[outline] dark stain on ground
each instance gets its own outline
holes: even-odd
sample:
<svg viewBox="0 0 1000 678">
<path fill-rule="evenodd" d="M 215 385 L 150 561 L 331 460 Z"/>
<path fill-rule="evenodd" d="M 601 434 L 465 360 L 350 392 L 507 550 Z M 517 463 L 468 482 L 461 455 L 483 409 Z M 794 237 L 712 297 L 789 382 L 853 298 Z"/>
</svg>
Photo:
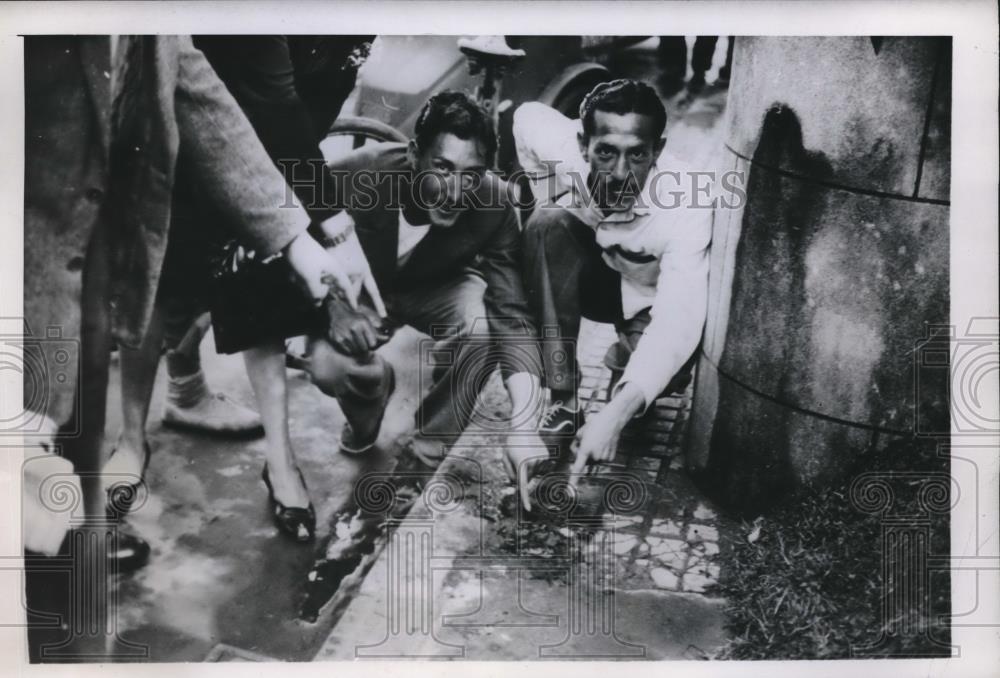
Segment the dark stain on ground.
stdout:
<svg viewBox="0 0 1000 678">
<path fill-rule="evenodd" d="M 377 496 L 359 496 L 357 488 L 341 510 L 336 513 L 328 542 L 323 550 L 324 556 L 316 561 L 307 576 L 307 582 L 300 607 L 299 620 L 310 623 L 316 622 L 322 609 L 333 600 L 349 577 L 362 579 L 374 562 L 377 548 L 393 525 L 407 516 L 422 492 L 429 473 L 412 471 L 420 465 L 414 460 L 405 457 L 392 473 L 375 475 L 385 483 L 377 491 Z"/>
</svg>

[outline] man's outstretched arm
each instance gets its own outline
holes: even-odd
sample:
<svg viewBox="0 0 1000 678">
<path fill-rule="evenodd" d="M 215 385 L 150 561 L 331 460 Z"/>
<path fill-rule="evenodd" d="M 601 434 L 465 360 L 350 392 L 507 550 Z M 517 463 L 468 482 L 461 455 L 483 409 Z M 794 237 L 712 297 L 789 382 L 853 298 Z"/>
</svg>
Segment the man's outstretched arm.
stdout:
<svg viewBox="0 0 1000 678">
<path fill-rule="evenodd" d="M 588 460 L 607 461 L 614 456 L 621 431 L 630 419 L 648 408 L 694 352 L 701 338 L 707 312 L 709 259 L 708 250 L 711 234 L 711 219 L 709 214 L 676 226 L 683 229 L 668 244 L 661 259 L 656 297 L 650 311 L 651 319 L 629 360 L 627 367 L 608 404 L 588 421 L 578 434 L 575 471 L 580 471 Z"/>
</svg>

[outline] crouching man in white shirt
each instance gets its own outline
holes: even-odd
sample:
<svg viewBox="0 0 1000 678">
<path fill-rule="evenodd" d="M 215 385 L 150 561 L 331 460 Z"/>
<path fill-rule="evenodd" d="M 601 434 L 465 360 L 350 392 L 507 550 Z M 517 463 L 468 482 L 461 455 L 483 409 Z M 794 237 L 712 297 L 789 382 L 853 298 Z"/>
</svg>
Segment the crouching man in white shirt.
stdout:
<svg viewBox="0 0 1000 678">
<path fill-rule="evenodd" d="M 542 345 L 545 385 L 551 390 L 551 401 L 540 432 L 548 442 L 576 448 L 576 473 L 588 462 L 612 459 L 621 431 L 631 418 L 645 411 L 659 395 L 684 388 L 705 321 L 712 209 L 693 200 L 685 167 L 661 154 L 665 144 L 666 111 L 654 90 L 644 83 L 627 79 L 599 84 L 583 101 L 577 135 L 580 158 L 557 157 L 566 152 L 565 131 L 574 129 L 575 123 L 537 102 L 521 106 L 514 116 L 514 132 L 522 167 L 551 177 L 547 186 L 556 187 L 552 201 L 540 203 L 525 226 L 523 254 L 525 290 L 537 324 L 548 338 L 557 327 L 559 339 L 546 338 Z M 614 376 L 610 401 L 585 423 L 578 398 L 579 371 L 574 351 L 582 317 L 615 325 L 619 337 L 604 359 Z"/>
</svg>

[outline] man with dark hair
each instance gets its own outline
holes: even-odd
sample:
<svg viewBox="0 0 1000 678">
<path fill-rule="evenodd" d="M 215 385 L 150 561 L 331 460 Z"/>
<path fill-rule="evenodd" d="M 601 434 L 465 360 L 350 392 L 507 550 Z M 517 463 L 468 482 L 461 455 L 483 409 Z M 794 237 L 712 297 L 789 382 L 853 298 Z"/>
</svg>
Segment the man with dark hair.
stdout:
<svg viewBox="0 0 1000 678">
<path fill-rule="evenodd" d="M 567 145 L 553 136 L 559 124 L 551 125 L 553 110 L 527 103 L 515 113 L 514 132 L 522 165 L 555 168 L 569 159 L 557 185 L 569 189 L 535 210 L 524 230 L 524 282 L 536 323 L 551 335 L 550 328 L 558 329 L 559 340 L 549 339 L 543 344 L 544 379 L 553 399 L 540 427 L 543 436 L 561 444 L 576 439 L 577 471 L 589 460 L 605 461 L 614 455 L 621 430 L 631 417 L 645 411 L 662 392 L 683 388 L 691 358 L 701 336 L 707 304 L 707 251 L 711 230 L 711 209 L 697 208 L 683 189 L 689 174 L 676 161 L 660 157 L 665 144 L 666 111 L 654 90 L 644 83 L 629 79 L 599 84 L 582 102 L 577 139 L 580 160 L 555 157 L 544 148 L 560 150 Z M 619 336 L 604 358 L 612 373 L 611 399 L 586 425 L 577 398 L 578 371 L 574 346 L 582 318 L 615 325 Z"/>
<path fill-rule="evenodd" d="M 408 144 L 386 143 L 365 146 L 330 165 L 342 189 L 334 202 L 344 208 L 343 235 L 355 229 L 389 314 L 384 322 L 369 312 L 337 308 L 329 335 L 311 340 L 308 359 L 312 379 L 324 392 L 337 398 L 347 420 L 340 447 L 345 453 L 362 453 L 374 447 L 394 381 L 393 368 L 374 351 L 380 342 L 381 322 L 409 325 L 435 338 L 433 349 L 421 358 L 433 360 L 430 391 L 418 410 L 411 451 L 428 465 L 436 465 L 470 421 L 478 394 L 497 362 L 512 402 L 511 430 L 520 436 L 516 448 L 542 450 L 536 427 L 541 413 L 540 363 L 533 326 L 523 292 L 520 255 L 521 239 L 517 213 L 509 198 L 507 185 L 489 170 L 498 143 L 489 116 L 474 100 L 462 92 L 446 91 L 434 95 L 423 107 L 415 127 L 415 137 Z M 342 234 L 325 227 L 326 236 L 334 240 Z M 521 480 L 522 497 L 526 500 L 526 478 Z"/>
</svg>

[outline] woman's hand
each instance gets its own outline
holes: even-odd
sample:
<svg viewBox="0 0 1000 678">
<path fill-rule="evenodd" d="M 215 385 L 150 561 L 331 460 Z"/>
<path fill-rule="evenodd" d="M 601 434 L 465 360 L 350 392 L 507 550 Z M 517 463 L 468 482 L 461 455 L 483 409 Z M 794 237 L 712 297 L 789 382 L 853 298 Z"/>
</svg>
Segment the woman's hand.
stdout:
<svg viewBox="0 0 1000 678">
<path fill-rule="evenodd" d="M 341 212 L 319 224 L 329 242 L 335 243 L 325 249 L 341 269 L 346 271 L 351 281 L 350 289 L 345 290 L 350 298 L 357 299 L 362 289 L 367 292 L 375 310 L 381 318 L 385 318 L 387 314 L 386 308 L 357 235 L 352 218 L 347 212 Z"/>
<path fill-rule="evenodd" d="M 307 232 L 303 231 L 284 249 L 284 254 L 291 268 L 299 276 L 314 300 L 319 303 L 326 297 L 329 286 L 325 279 L 340 287 L 352 308 L 357 308 L 357 294 L 350 294 L 352 286 L 350 277 L 339 261 L 333 257 Z"/>
</svg>

